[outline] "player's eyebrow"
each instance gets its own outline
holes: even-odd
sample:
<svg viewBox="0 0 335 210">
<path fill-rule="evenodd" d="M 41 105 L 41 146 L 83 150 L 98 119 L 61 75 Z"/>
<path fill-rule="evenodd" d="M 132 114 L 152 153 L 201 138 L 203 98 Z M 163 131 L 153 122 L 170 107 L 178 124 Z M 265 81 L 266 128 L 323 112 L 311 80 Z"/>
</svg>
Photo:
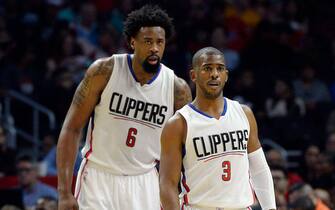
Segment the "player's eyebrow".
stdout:
<svg viewBox="0 0 335 210">
<path fill-rule="evenodd" d="M 206 63 L 201 66 L 204 67 L 205 67 L 213 65 L 218 65 L 222 67 L 226 68 L 226 65 L 221 63 Z"/>
<path fill-rule="evenodd" d="M 145 36 L 144 39 L 145 40 L 154 40 L 152 39 L 154 38 L 150 37 Z"/>
</svg>

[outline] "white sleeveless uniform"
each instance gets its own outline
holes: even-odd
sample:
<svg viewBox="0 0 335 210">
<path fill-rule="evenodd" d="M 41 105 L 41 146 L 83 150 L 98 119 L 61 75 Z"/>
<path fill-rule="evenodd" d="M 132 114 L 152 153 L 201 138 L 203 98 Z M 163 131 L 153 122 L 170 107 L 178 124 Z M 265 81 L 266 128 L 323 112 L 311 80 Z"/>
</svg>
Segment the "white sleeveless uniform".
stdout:
<svg viewBox="0 0 335 210">
<path fill-rule="evenodd" d="M 184 149 L 182 183 L 184 195 L 183 197 L 184 209 L 197 209 L 201 210 L 208 209 L 245 209 L 252 205 L 254 201 L 253 192 L 249 180 L 249 167 L 247 151 L 247 146 L 250 129 L 248 120 L 241 106 L 238 102 L 224 98 L 225 103 L 223 112 L 219 120 L 209 116 L 199 110 L 191 104 L 185 105 L 179 112 L 187 122 L 187 134 Z"/>
<path fill-rule="evenodd" d="M 77 179 L 76 194 L 78 201 L 82 203 L 83 209 L 139 209 L 159 209 L 159 192 L 158 178 L 155 166 L 160 157 L 160 137 L 162 129 L 167 120 L 174 114 L 174 72 L 161 63 L 159 71 L 147 84 L 142 86 L 137 81 L 131 63 L 131 56 L 126 54 L 113 55 L 114 61 L 114 68 L 110 79 L 102 93 L 99 103 L 95 108 L 94 113 L 90 120 L 86 143 L 82 151 L 84 159 Z M 113 202 L 108 206 L 97 204 L 90 206 L 88 196 L 92 196 L 96 199 L 100 196 L 105 197 L 105 202 Z M 86 185 L 86 191 L 84 187 L 89 178 L 97 178 Z M 91 192 L 98 182 L 101 183 L 95 192 Z M 90 171 L 95 177 L 90 177 Z"/>
</svg>

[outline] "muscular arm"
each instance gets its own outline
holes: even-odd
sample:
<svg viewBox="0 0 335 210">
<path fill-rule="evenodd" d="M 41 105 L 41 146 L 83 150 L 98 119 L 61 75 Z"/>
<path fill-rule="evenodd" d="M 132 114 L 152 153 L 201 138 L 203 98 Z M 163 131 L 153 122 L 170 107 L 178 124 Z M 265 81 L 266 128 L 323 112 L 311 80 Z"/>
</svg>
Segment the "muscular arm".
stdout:
<svg viewBox="0 0 335 210">
<path fill-rule="evenodd" d="M 109 79 L 113 68 L 113 58 L 109 58 L 104 60 L 98 60 L 90 66 L 81 82 L 77 88 L 62 127 L 57 146 L 57 159 L 58 181 L 58 190 L 60 194 L 71 194 L 71 189 L 74 164 L 77 154 L 81 131 L 85 125 L 95 106 L 98 102 L 101 94 Z"/>
<path fill-rule="evenodd" d="M 164 210 L 179 210 L 178 184 L 180 177 L 181 168 L 182 160 L 182 144 L 185 139 L 186 129 L 186 122 L 180 114 L 177 114 L 170 118 L 166 124 L 163 130 L 161 138 L 161 151 L 160 174 L 160 196 L 162 205 Z"/>
<path fill-rule="evenodd" d="M 258 135 L 258 128 L 256 120 L 252 111 L 248 106 L 244 105 L 242 105 L 242 107 L 248 119 L 250 127 L 250 130 L 248 144 L 248 148 L 247 146 L 248 153 L 252 153 L 253 152 L 260 148 L 261 146 Z"/>
<path fill-rule="evenodd" d="M 258 136 L 258 130 L 256 121 L 253 112 L 247 106 L 243 106 L 243 109 L 248 119 L 250 127 L 250 131 L 248 143 L 248 150 L 249 168 L 252 185 L 255 191 L 258 200 L 262 208 L 266 210 L 272 209 L 276 209 L 274 189 L 273 182 L 270 170 L 266 161 L 265 156 L 260 144 Z"/>
<path fill-rule="evenodd" d="M 192 101 L 192 96 L 190 88 L 186 82 L 182 79 L 176 76 L 175 75 L 174 86 L 174 111 L 176 111 Z"/>
</svg>

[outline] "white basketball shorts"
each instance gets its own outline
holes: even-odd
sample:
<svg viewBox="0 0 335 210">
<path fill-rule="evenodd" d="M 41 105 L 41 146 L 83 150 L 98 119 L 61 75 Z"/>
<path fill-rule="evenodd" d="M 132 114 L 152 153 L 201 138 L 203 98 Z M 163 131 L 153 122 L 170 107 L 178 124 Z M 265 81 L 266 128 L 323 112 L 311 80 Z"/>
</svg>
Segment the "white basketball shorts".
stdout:
<svg viewBox="0 0 335 210">
<path fill-rule="evenodd" d="M 129 176 L 116 175 L 112 174 L 105 168 L 103 168 L 91 162 L 84 159 L 78 173 L 75 191 L 75 196 L 78 202 L 80 210 L 156 210 L 160 210 L 159 185 L 158 174 L 155 168 L 149 172 L 141 175 Z"/>
</svg>

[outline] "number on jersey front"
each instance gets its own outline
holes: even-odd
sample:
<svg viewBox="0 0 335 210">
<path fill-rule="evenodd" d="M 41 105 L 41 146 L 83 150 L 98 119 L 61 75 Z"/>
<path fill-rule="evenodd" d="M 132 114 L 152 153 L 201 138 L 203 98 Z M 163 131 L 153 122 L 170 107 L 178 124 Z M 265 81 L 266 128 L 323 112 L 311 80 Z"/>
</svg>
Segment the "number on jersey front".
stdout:
<svg viewBox="0 0 335 210">
<path fill-rule="evenodd" d="M 135 128 L 129 128 L 129 129 L 126 141 L 126 145 L 129 147 L 134 147 L 135 145 L 136 139 L 137 129 Z"/>
<path fill-rule="evenodd" d="M 222 178 L 223 181 L 229 181 L 231 178 L 231 165 L 230 161 L 223 161 L 222 164 L 223 171 Z"/>
</svg>

